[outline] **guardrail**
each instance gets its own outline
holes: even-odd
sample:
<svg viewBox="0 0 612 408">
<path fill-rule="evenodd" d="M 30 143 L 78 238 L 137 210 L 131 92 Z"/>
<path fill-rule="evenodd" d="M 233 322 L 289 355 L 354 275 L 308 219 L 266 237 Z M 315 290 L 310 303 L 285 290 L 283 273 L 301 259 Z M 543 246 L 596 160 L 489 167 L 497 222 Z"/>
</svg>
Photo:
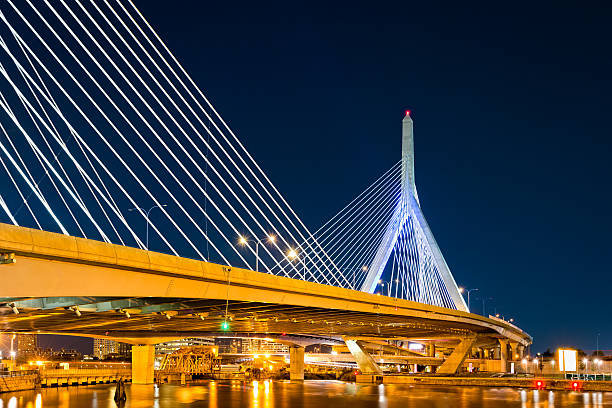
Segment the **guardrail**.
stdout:
<svg viewBox="0 0 612 408">
<path fill-rule="evenodd" d="M 15 370 L 13 371 L 0 371 L 0 377 L 16 377 L 36 374 L 39 372 L 36 370 Z"/>
<path fill-rule="evenodd" d="M 594 374 L 576 373 L 566 373 L 564 378 L 569 380 L 592 381 L 612 381 L 612 373 L 605 374 L 605 373 L 598 374 L 592 373 Z"/>
</svg>

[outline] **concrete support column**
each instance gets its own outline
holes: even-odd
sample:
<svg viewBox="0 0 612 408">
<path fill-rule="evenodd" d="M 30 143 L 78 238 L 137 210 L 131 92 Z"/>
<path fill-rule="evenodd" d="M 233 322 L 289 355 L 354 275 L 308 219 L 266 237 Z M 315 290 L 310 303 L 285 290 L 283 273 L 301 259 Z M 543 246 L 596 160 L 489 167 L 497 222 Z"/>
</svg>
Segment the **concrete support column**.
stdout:
<svg viewBox="0 0 612 408">
<path fill-rule="evenodd" d="M 500 366 L 501 372 L 507 372 L 508 352 L 508 340 L 502 339 L 498 339 L 498 340 L 500 344 L 500 357 L 499 355 L 500 362 Z"/>
<path fill-rule="evenodd" d="M 428 357 L 435 357 L 436 349 L 436 347 L 434 343 L 429 343 L 431 344 L 427 344 L 426 348 L 426 352 Z"/>
<path fill-rule="evenodd" d="M 487 347 L 485 348 L 483 348 L 484 355 L 483 356 L 484 359 L 490 359 L 491 357 L 490 349 Z"/>
<path fill-rule="evenodd" d="M 365 349 L 360 341 L 352 340 L 345 340 L 346 345 L 356 361 L 362 374 L 369 374 L 382 375 L 382 370 L 378 366 L 374 360 L 370 355 Z"/>
<path fill-rule="evenodd" d="M 451 354 L 444 362 L 437 371 L 437 373 L 444 374 L 455 374 L 459 369 L 463 363 L 470 351 L 472 347 L 476 341 L 476 335 L 463 338 L 460 342 L 455 348 Z"/>
<path fill-rule="evenodd" d="M 519 361 L 521 357 L 518 348 L 519 350 L 519 343 L 517 342 L 510 342 L 511 352 L 510 361 Z"/>
<path fill-rule="evenodd" d="M 155 345 L 134 345 L 132 348 L 132 384 L 154 384 L 154 369 L 155 349 Z"/>
<path fill-rule="evenodd" d="M 304 355 L 305 351 L 304 347 L 298 346 L 291 346 L 289 352 L 290 350 L 290 380 L 294 381 L 297 380 L 304 380 Z"/>
</svg>

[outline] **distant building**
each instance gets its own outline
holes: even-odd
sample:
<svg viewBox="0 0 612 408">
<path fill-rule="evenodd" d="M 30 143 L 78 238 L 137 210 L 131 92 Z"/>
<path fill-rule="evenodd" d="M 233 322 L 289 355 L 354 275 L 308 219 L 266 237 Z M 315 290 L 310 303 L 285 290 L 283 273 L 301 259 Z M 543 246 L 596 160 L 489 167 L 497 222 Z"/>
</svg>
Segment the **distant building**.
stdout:
<svg viewBox="0 0 612 408">
<path fill-rule="evenodd" d="M 118 353 L 118 348 L 119 343 L 117 341 L 105 339 L 99 339 L 95 338 L 93 344 L 93 353 L 94 357 L 96 357 L 101 360 L 107 357 L 107 355 L 112 354 Z"/>
<path fill-rule="evenodd" d="M 242 353 L 256 353 L 279 354 L 285 354 L 289 353 L 289 347 L 283 344 L 270 341 L 262 339 L 244 338 L 242 340 Z"/>
<path fill-rule="evenodd" d="M 219 354 L 242 354 L 242 338 L 215 338 L 215 344 L 218 348 Z"/>
<path fill-rule="evenodd" d="M 131 359 L 131 357 L 132 345 L 130 344 L 119 342 L 117 352 L 119 356 L 123 358 L 127 358 Z"/>
<path fill-rule="evenodd" d="M 194 346 L 211 345 L 215 345 L 215 340 L 211 338 L 189 338 L 173 341 L 157 344 L 155 347 L 155 352 L 157 355 L 162 354 L 169 354 L 181 348 Z"/>
<path fill-rule="evenodd" d="M 16 340 L 17 343 L 16 348 L 18 358 L 23 358 L 28 356 L 32 356 L 36 354 L 38 350 L 38 336 L 34 334 L 18 334 Z"/>
</svg>

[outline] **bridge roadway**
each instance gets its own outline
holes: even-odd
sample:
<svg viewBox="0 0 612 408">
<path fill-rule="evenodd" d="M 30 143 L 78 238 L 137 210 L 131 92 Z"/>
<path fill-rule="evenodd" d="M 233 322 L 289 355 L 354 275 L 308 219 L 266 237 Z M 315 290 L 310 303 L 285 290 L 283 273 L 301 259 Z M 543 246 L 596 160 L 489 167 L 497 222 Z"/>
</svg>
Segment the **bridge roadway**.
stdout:
<svg viewBox="0 0 612 408">
<path fill-rule="evenodd" d="M 14 256 L 15 263 L 4 261 L 0 268 L 3 277 L 0 294 L 0 327 L 4 332 L 25 333 L 50 333 L 114 339 L 137 345 L 133 354 L 133 366 L 146 365 L 146 371 L 152 373 L 152 344 L 180 338 L 217 335 L 226 337 L 257 336 L 298 344 L 308 339 L 313 343 L 346 341 L 354 355 L 364 351 L 363 367 L 371 360 L 359 342 L 368 339 L 418 340 L 454 350 L 447 360 L 463 360 L 472 347 L 505 341 L 524 346 L 531 344 L 531 337 L 519 328 L 507 322 L 460 311 L 232 267 L 0 223 L 0 252 L 5 258 Z M 148 373 L 144 379 L 134 374 L 134 382 L 150 382 Z M 223 330 L 222 323 L 227 319 L 230 328 Z M 303 349 L 295 355 L 303 362 Z M 458 369 L 456 361 L 450 367 L 451 371 Z"/>
</svg>

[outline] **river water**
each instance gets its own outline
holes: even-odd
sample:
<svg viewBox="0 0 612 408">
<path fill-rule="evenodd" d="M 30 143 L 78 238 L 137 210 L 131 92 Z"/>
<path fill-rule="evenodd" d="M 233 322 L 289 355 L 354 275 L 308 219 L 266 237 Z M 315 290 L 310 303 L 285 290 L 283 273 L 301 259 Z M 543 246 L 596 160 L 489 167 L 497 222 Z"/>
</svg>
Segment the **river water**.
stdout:
<svg viewBox="0 0 612 408">
<path fill-rule="evenodd" d="M 121 407 L 156 408 L 184 407 L 231 408 L 335 408 L 339 407 L 362 408 L 378 407 L 383 408 L 419 408 L 423 407 L 448 408 L 458 407 L 462 408 L 549 407 L 612 407 L 612 393 L 526 390 L 507 388 L 460 387 L 393 385 L 361 385 L 331 381 L 306 381 L 302 383 L 293 383 L 286 381 L 263 381 L 250 383 L 209 381 L 185 386 L 169 384 L 159 386 L 149 385 L 127 385 L 127 402 Z M 0 408 L 117 408 L 113 398 L 115 385 L 89 385 L 47 389 L 0 394 Z"/>
</svg>

